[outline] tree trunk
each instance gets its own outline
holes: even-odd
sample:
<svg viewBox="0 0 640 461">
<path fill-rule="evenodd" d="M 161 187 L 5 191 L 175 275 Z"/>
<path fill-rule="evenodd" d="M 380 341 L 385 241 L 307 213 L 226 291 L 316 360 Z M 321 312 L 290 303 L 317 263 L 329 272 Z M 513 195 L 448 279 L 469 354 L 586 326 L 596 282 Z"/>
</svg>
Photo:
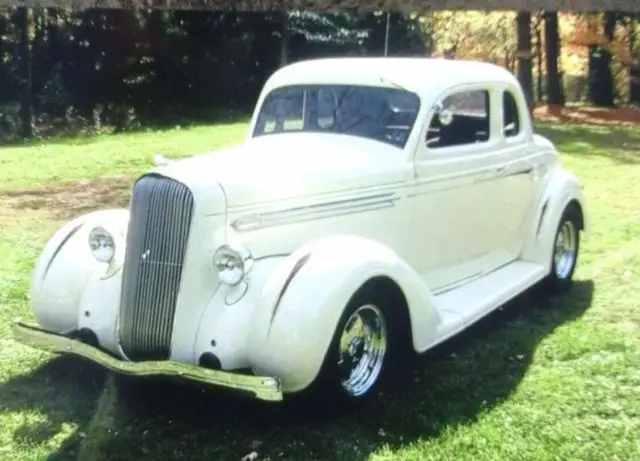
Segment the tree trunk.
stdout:
<svg viewBox="0 0 640 461">
<path fill-rule="evenodd" d="M 636 42 L 637 38 L 636 33 L 637 21 L 634 19 L 629 22 L 628 28 L 629 32 L 629 50 L 631 58 L 629 81 L 629 103 L 633 105 L 640 105 L 640 60 L 637 55 L 636 48 Z"/>
<path fill-rule="evenodd" d="M 59 54 L 60 50 L 59 41 L 59 27 L 58 20 L 59 22 L 58 11 L 56 8 L 46 8 L 47 16 L 47 20 L 46 24 L 47 32 L 47 37 L 49 53 L 52 55 L 50 59 L 54 62 L 57 62 L 61 58 Z"/>
<path fill-rule="evenodd" d="M 547 77 L 546 81 L 547 91 L 547 100 L 549 104 L 564 106 L 565 100 L 563 88 L 560 76 L 558 63 L 560 51 L 560 43 L 558 27 L 558 11 L 545 12 L 544 18 L 545 22 L 546 61 Z"/>
<path fill-rule="evenodd" d="M 598 107 L 615 107 L 615 99 L 614 84 L 611 69 L 611 54 L 609 50 L 604 47 L 596 45 L 589 45 L 589 52 L 588 89 L 588 99 L 591 104 Z M 613 39 L 617 20 L 615 12 L 604 12 L 604 37 L 610 43 Z"/>
<path fill-rule="evenodd" d="M 531 43 L 531 12 L 518 12 L 517 17 L 517 36 L 518 78 L 523 89 L 530 112 L 533 108 L 533 81 Z"/>
<path fill-rule="evenodd" d="M 284 67 L 288 64 L 289 46 L 289 19 L 288 12 L 285 10 L 281 12 L 281 28 L 280 35 L 281 33 L 280 50 L 280 67 Z"/>
<path fill-rule="evenodd" d="M 29 9 L 26 7 L 20 7 L 17 12 L 16 19 L 16 27 L 20 34 L 19 49 L 21 100 L 20 112 L 21 126 L 21 133 L 23 138 L 31 138 L 33 135 L 32 92 L 32 86 L 31 65 L 29 39 Z"/>
<path fill-rule="evenodd" d="M 542 50 L 543 44 L 542 39 L 542 35 L 539 27 L 536 27 L 535 33 L 536 39 L 536 46 L 535 48 L 537 73 L 536 90 L 537 88 L 536 100 L 540 103 L 544 99 L 543 82 Z"/>
</svg>

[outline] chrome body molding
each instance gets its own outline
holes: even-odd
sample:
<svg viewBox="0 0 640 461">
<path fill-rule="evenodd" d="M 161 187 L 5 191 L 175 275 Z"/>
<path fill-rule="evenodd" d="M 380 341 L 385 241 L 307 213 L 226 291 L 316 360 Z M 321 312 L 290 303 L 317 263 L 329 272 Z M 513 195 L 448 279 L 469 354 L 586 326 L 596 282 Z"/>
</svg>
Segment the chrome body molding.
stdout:
<svg viewBox="0 0 640 461">
<path fill-rule="evenodd" d="M 241 216 L 233 221 L 231 225 L 235 230 L 240 232 L 300 222 L 327 218 L 350 214 L 377 210 L 394 206 L 395 202 L 400 198 L 396 192 L 386 192 L 367 196 L 326 202 L 305 206 L 300 206 L 279 210 L 261 213 L 253 213 Z"/>
</svg>

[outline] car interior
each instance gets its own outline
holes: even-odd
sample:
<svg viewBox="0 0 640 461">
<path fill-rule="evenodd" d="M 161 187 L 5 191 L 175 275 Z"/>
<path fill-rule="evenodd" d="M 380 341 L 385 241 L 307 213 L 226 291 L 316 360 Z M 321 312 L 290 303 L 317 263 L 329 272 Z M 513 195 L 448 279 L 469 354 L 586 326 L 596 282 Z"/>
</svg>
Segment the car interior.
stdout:
<svg viewBox="0 0 640 461">
<path fill-rule="evenodd" d="M 470 144 L 488 141 L 490 132 L 489 117 L 490 110 L 489 99 L 489 93 L 485 91 L 474 91 L 454 94 L 448 97 L 443 101 L 441 110 L 436 111 L 433 116 L 428 129 L 426 140 L 427 145 L 431 148 L 436 148 Z M 450 120 L 445 120 L 449 117 L 444 115 L 451 115 Z M 450 114 L 445 114 L 446 110 Z"/>
</svg>

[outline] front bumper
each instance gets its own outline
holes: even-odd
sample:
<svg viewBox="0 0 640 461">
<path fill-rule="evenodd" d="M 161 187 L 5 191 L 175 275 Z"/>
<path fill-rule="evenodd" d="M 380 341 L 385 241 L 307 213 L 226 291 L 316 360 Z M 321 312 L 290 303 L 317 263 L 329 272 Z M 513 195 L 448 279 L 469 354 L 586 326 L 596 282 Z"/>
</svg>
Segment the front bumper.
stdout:
<svg viewBox="0 0 640 461">
<path fill-rule="evenodd" d="M 28 324 L 15 320 L 12 326 L 14 340 L 23 344 L 46 351 L 56 353 L 65 353 L 83 357 L 119 373 L 136 376 L 171 376 L 215 386 L 219 386 L 253 394 L 255 398 L 270 401 L 280 401 L 283 397 L 280 381 L 276 378 L 239 374 L 206 368 L 174 361 L 159 361 L 133 362 L 121 360 L 79 340 L 56 334 Z"/>
</svg>

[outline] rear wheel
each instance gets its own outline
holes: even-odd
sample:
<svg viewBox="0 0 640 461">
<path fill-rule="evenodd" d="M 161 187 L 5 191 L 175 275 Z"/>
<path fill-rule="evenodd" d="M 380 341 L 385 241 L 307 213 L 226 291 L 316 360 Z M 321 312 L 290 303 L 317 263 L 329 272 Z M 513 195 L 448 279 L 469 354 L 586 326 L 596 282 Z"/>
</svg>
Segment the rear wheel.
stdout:
<svg viewBox="0 0 640 461">
<path fill-rule="evenodd" d="M 552 264 L 551 271 L 547 279 L 547 286 L 553 291 L 562 291 L 567 289 L 571 286 L 573 276 L 576 266 L 580 244 L 580 238 L 581 220 L 578 208 L 574 205 L 570 205 L 564 212 L 561 218 L 556 232 L 552 255 Z"/>
</svg>

